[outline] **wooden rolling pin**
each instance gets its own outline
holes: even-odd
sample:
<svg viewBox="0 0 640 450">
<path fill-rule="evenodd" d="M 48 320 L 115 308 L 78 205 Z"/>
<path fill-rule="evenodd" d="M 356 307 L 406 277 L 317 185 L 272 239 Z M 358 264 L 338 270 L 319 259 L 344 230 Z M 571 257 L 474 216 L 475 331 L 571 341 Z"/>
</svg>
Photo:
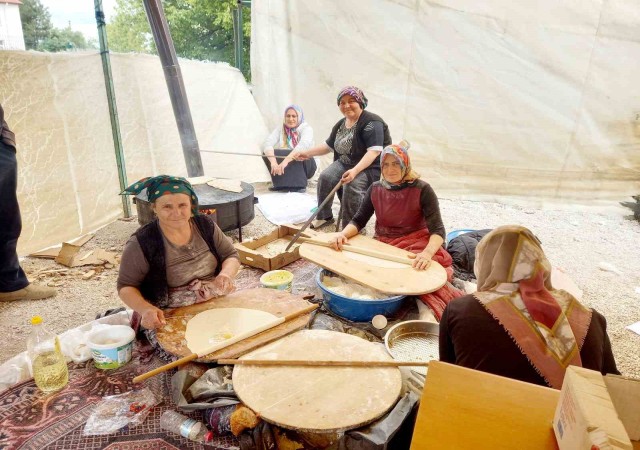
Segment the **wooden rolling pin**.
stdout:
<svg viewBox="0 0 640 450">
<path fill-rule="evenodd" d="M 173 368 L 179 366 L 220 349 L 237 342 L 229 340 L 228 345 L 221 346 L 217 344 L 209 349 L 206 349 L 197 353 L 193 353 L 168 364 L 162 366 L 145 373 L 134 378 L 132 382 L 137 383 Z M 278 321 L 276 321 L 269 327 L 271 328 L 313 311 L 319 307 L 316 303 L 290 314 Z M 243 339 L 253 336 L 270 328 L 258 328 L 251 334 L 247 334 L 243 336 Z"/>
<path fill-rule="evenodd" d="M 413 264 L 414 259 L 407 257 L 402 257 L 361 247 L 360 247 L 347 243 L 343 245 L 342 250 L 365 255 L 385 260 L 409 265 Z M 331 247 L 330 243 L 316 239 L 300 237 L 298 241 L 326 247 Z"/>
<path fill-rule="evenodd" d="M 241 365 L 264 366 L 302 366 L 325 367 L 386 367 L 409 366 L 428 366 L 429 362 L 392 361 L 338 361 L 316 360 L 262 360 L 240 359 L 219 359 L 216 364 L 223 365 Z"/>
</svg>

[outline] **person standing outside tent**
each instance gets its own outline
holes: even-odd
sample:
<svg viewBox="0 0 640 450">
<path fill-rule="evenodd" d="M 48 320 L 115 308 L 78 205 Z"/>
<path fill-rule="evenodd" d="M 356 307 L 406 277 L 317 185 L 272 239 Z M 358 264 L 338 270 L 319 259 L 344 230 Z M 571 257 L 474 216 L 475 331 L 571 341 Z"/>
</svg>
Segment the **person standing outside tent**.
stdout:
<svg viewBox="0 0 640 450">
<path fill-rule="evenodd" d="M 388 127 L 381 117 L 366 110 L 368 101 L 362 90 L 354 86 L 347 86 L 340 91 L 337 98 L 337 104 L 344 117 L 335 124 L 329 137 L 325 142 L 308 150 L 292 152 L 291 157 L 297 160 L 305 160 L 309 158 L 334 152 L 334 162 L 321 173 L 318 182 L 317 192 L 318 204 L 322 203 L 334 187 L 341 180 L 344 184 L 341 200 L 343 213 L 342 224 L 338 224 L 339 229 L 349 224 L 359 208 L 369 186 L 380 178 L 380 169 L 379 156 L 384 147 L 392 143 Z M 334 222 L 331 209 L 332 199 L 317 213 L 317 219 L 312 222 L 312 229 Z"/>
<path fill-rule="evenodd" d="M 17 166 L 15 134 L 10 130 L 4 118 L 4 111 L 0 103 L 0 301 L 35 300 L 48 298 L 56 295 L 56 290 L 49 287 L 31 284 L 20 266 L 16 250 L 17 242 L 21 232 L 22 224 L 17 195 Z"/>
</svg>

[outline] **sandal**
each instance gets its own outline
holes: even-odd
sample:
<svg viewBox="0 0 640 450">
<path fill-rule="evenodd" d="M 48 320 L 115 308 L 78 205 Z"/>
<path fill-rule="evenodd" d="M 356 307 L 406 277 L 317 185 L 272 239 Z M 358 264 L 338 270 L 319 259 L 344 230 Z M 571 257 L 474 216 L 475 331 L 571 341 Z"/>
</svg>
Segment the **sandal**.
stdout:
<svg viewBox="0 0 640 450">
<path fill-rule="evenodd" d="M 332 218 L 328 219 L 317 219 L 312 221 L 309 228 L 316 229 L 332 224 L 336 221 Z"/>
</svg>

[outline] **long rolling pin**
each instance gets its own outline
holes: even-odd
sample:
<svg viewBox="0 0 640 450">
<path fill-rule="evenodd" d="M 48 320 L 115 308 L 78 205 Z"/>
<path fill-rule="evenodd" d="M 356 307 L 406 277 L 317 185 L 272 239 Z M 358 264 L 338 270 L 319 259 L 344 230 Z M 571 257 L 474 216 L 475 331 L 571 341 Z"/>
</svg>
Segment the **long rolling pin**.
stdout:
<svg viewBox="0 0 640 450">
<path fill-rule="evenodd" d="M 286 253 L 300 237 L 301 235 L 311 223 L 315 218 L 323 207 L 327 203 L 343 184 L 342 180 L 340 180 L 329 193 L 326 197 L 314 212 L 299 230 L 295 234 L 285 249 Z"/>
<path fill-rule="evenodd" d="M 273 157 L 277 159 L 285 159 L 288 157 L 286 156 L 268 155 L 264 154 L 260 154 L 241 152 L 227 152 L 211 150 L 204 150 L 200 149 L 200 152 L 220 154 L 226 155 L 241 156 L 245 156 L 264 157 L 268 158 Z"/>
<path fill-rule="evenodd" d="M 225 347 L 239 341 L 230 339 L 224 342 L 226 345 L 220 346 L 218 343 L 211 347 L 197 353 L 193 353 L 168 364 L 162 366 L 145 373 L 134 378 L 132 382 L 137 383 L 173 368 L 179 366 Z M 267 328 L 258 328 L 253 330 L 252 334 L 243 335 L 242 340 L 255 335 L 261 332 L 274 327 L 283 323 L 288 322 L 301 315 L 312 312 L 320 306 L 315 303 L 286 316 L 280 320 L 274 322 Z"/>
<path fill-rule="evenodd" d="M 262 366 L 302 366 L 325 367 L 386 367 L 409 366 L 428 366 L 429 362 L 392 361 L 343 361 L 321 360 L 262 360 L 240 359 L 218 359 L 217 362 L 220 365 L 239 365 Z"/>
<path fill-rule="evenodd" d="M 343 246 L 342 250 L 365 255 L 385 260 L 409 265 L 413 264 L 414 259 L 407 257 L 403 257 L 392 255 L 386 253 L 368 249 L 367 248 L 359 247 L 348 243 Z M 326 247 L 331 247 L 330 243 L 316 239 L 300 237 L 298 241 Z"/>
</svg>

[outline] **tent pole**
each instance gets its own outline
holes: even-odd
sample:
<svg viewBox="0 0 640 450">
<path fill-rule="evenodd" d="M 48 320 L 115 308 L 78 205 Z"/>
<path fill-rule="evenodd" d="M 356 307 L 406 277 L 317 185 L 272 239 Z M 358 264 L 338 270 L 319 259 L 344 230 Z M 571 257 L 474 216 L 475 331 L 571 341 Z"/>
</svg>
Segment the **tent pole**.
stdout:
<svg viewBox="0 0 640 450">
<path fill-rule="evenodd" d="M 128 186 L 125 161 L 121 135 L 119 125 L 118 115 L 109 54 L 104 13 L 102 6 L 102 0 L 94 0 L 95 14 L 97 24 L 103 70 L 111 124 L 120 188 L 121 192 Z M 124 216 L 125 218 L 129 218 L 131 214 L 130 206 L 128 196 L 121 196 Z"/>
<path fill-rule="evenodd" d="M 160 0 L 144 0 L 143 3 L 162 65 L 180 137 L 188 175 L 189 177 L 202 176 L 204 172 L 198 143 L 181 72 L 174 46 Z"/>
</svg>

